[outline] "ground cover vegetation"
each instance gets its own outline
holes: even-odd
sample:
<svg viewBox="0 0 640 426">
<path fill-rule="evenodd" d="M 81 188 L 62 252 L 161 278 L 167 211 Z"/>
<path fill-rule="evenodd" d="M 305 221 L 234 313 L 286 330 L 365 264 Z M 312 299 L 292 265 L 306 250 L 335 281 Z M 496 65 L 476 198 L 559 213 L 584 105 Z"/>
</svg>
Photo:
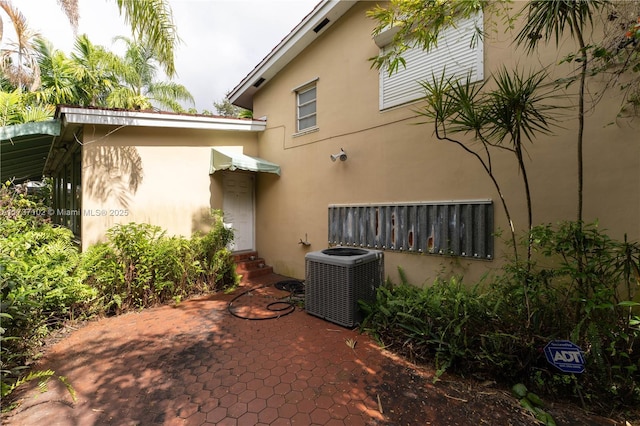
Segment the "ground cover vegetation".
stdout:
<svg viewBox="0 0 640 426">
<path fill-rule="evenodd" d="M 507 262 L 500 274 L 474 284 L 464 283 L 461 277 L 436 280 L 432 285 L 421 287 L 408 282 L 400 271 L 400 283 L 389 282 L 378 290 L 376 301 L 362 305 L 366 315 L 362 328 L 377 338 L 383 346 L 418 364 L 434 363 L 439 375 L 448 372 L 482 380 L 494 380 L 507 385 L 522 384 L 546 398 L 569 399 L 600 414 L 609 415 L 636 408 L 640 402 L 640 337 L 639 286 L 640 244 L 612 240 L 594 224 L 578 227 L 575 222 L 565 222 L 556 227 L 549 225 L 535 226 L 532 233 L 534 255 L 527 271 L 521 263 Z M 583 349 L 587 371 L 578 375 L 564 374 L 549 364 L 543 352 L 545 345 L 553 340 L 571 340 Z M 524 302 L 522 279 L 527 279 L 528 307 Z M 578 262 L 584 265 L 579 271 Z M 527 234 L 524 244 L 529 244 Z"/>
<path fill-rule="evenodd" d="M 391 26 L 399 27 L 390 47 L 372 59 L 372 65 L 390 74 L 407 65 L 402 55 L 411 48 L 429 49 L 436 45 L 440 31 L 481 11 L 485 13 L 485 30 L 478 29 L 477 41 L 489 36 L 495 28 L 517 28 L 513 42 L 531 54 L 543 43 L 567 46 L 566 39 L 576 42 L 576 50 L 558 60 L 568 75 L 553 80 L 544 66 L 537 72 L 502 67 L 482 83 L 436 75 L 422 82 L 425 92 L 424 103 L 416 111 L 433 130 L 437 141 L 457 144 L 463 153 L 479 161 L 499 196 L 509 227 L 509 235 L 504 246 L 513 248 L 501 272 L 476 283 L 464 283 L 462 277 L 442 278 L 423 288 L 407 282 L 400 269 L 401 282 L 380 287 L 376 302 L 362 305 L 367 315 L 363 328 L 378 338 L 385 346 L 418 363 L 434 362 L 439 375 L 446 371 L 515 384 L 553 398 L 573 398 L 584 407 L 604 415 L 637 409 L 640 399 L 640 246 L 637 242 L 612 240 L 597 224 L 583 222 L 584 170 L 583 159 L 585 111 L 595 107 L 604 92 L 613 87 L 621 93 L 622 105 L 615 119 L 636 116 L 640 83 L 640 2 L 540 0 L 517 4 L 521 9 L 514 14 L 510 1 L 459 0 L 446 2 L 428 0 L 415 2 L 391 1 L 387 6 L 375 6 L 368 15 L 377 21 L 376 34 Z M 553 137 L 554 123 L 574 112 L 577 117 L 577 219 L 556 224 L 537 224 L 532 220 L 535 206 L 527 176 L 528 163 L 536 158 L 525 158 L 526 143 L 533 143 L 537 136 Z M 491 156 L 499 150 L 511 152 L 522 183 L 527 210 L 526 232 L 519 236 L 509 206 L 513 201 L 505 197 Z M 548 363 L 542 350 L 549 340 L 570 340 L 583 348 L 587 370 L 582 374 L 563 374 Z M 529 403 L 544 424 L 552 424 L 553 420 Z M 557 102 L 558 91 L 563 91 L 567 103 L 548 102 L 553 91 Z"/>
<path fill-rule="evenodd" d="M 73 234 L 68 229 L 52 225 L 48 218 L 47 195 L 30 195 L 12 185 L 3 185 L 0 189 L 0 365 L 2 397 L 8 395 L 16 386 L 30 379 L 49 379 L 55 372 L 28 371 L 29 365 L 46 336 L 69 320 L 89 318 L 93 316 L 116 314 L 166 303 L 178 303 L 183 299 L 194 295 L 218 291 L 234 287 L 238 280 L 228 244 L 233 239 L 233 231 L 224 227 L 219 212 L 212 212 L 211 229 L 207 234 L 196 234 L 189 238 L 167 235 L 158 227 L 146 224 L 117 225 L 108 231 L 106 241 L 93 246 L 81 254 L 75 243 Z"/>
</svg>

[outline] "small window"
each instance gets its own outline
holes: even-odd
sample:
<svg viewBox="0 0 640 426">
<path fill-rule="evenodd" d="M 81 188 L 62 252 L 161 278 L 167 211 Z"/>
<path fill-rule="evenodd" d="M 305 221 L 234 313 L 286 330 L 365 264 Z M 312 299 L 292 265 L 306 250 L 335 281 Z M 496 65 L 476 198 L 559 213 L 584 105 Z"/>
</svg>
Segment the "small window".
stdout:
<svg viewBox="0 0 640 426">
<path fill-rule="evenodd" d="M 316 117 L 316 95 L 317 91 L 315 83 L 300 89 L 296 90 L 297 104 L 297 131 L 299 132 L 316 127 L 317 122 Z"/>
</svg>

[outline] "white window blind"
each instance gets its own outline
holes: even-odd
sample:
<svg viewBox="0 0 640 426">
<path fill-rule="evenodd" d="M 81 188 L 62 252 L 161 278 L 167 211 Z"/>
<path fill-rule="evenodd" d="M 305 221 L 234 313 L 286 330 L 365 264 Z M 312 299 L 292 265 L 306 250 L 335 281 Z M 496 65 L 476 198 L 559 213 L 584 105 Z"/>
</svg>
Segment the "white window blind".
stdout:
<svg viewBox="0 0 640 426">
<path fill-rule="evenodd" d="M 460 21 L 455 28 L 448 28 L 439 34 L 437 46 L 427 52 L 418 47 L 406 51 L 403 56 L 406 62 L 406 68 L 400 65 L 397 72 L 390 76 L 386 68 L 380 69 L 380 109 L 382 110 L 416 100 L 424 96 L 424 90 L 419 82 L 431 80 L 432 76 L 440 77 L 444 69 L 446 77 L 454 76 L 465 77 L 470 73 L 472 81 L 479 81 L 483 79 L 483 44 L 477 35 L 477 28 L 482 28 L 483 22 L 481 13 L 474 18 Z"/>
<path fill-rule="evenodd" d="M 316 84 L 297 91 L 297 131 L 300 131 L 311 128 L 316 126 Z"/>
</svg>

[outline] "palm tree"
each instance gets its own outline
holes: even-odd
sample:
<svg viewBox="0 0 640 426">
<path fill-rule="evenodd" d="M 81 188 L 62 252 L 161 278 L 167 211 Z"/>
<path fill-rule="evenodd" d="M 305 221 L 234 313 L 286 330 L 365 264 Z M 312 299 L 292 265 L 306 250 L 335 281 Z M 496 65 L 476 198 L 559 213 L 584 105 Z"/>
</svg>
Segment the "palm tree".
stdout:
<svg viewBox="0 0 640 426">
<path fill-rule="evenodd" d="M 179 41 L 168 0 L 116 0 L 117 5 L 126 22 L 130 24 L 133 35 L 137 39 L 146 39 L 155 57 L 163 67 L 166 74 L 170 77 L 175 76 L 174 51 Z M 75 32 L 78 25 L 78 0 L 57 0 Z M 0 0 L 0 7 L 6 10 L 19 11 L 11 5 L 11 0 Z M 15 27 L 15 20 L 20 21 L 19 16 L 14 13 L 7 12 Z M 2 39 L 2 23 L 0 19 L 0 42 Z"/>
<path fill-rule="evenodd" d="M 4 91 L 0 91 L 0 127 L 5 126 L 30 122 L 44 121 L 52 117 L 55 109 L 53 105 L 43 104 L 34 104 L 28 101 L 26 96 L 19 88 L 10 92 Z"/>
<path fill-rule="evenodd" d="M 77 103 L 86 106 L 107 106 L 107 99 L 112 90 L 119 86 L 119 76 L 125 73 L 126 67 L 120 57 L 108 51 L 103 47 L 92 44 L 86 35 L 81 35 L 76 38 L 74 49 L 71 55 L 73 77 L 76 83 L 78 95 Z"/>
<path fill-rule="evenodd" d="M 45 103 L 54 105 L 63 104 L 71 104 L 76 103 L 80 96 L 80 89 L 77 81 L 74 77 L 74 62 L 67 57 L 62 51 L 53 48 L 50 42 L 44 39 L 40 38 L 35 41 L 35 46 L 38 54 L 37 58 L 41 76 L 41 85 L 34 93 L 35 98 L 41 103 Z"/>
<path fill-rule="evenodd" d="M 185 111 L 178 101 L 186 101 L 194 105 L 194 98 L 184 86 L 173 82 L 162 82 L 156 81 L 156 75 L 158 71 L 156 66 L 158 62 L 153 51 L 145 41 L 138 42 L 129 38 L 120 36 L 115 38 L 126 43 L 127 47 L 123 62 L 124 67 L 121 76 L 121 84 L 110 93 L 107 99 L 107 106 L 130 109 L 148 109 L 154 106 L 176 112 Z"/>
<path fill-rule="evenodd" d="M 173 22 L 172 13 L 168 0 L 116 0 L 121 14 L 124 14 L 125 21 L 131 24 L 132 32 L 135 39 L 144 40 L 153 53 L 154 58 L 164 67 L 164 72 L 168 77 L 172 77 L 176 74 L 174 62 L 174 50 L 180 40 L 177 34 L 176 27 Z"/>
<path fill-rule="evenodd" d="M 578 127 L 577 144 L 578 179 L 578 198 L 577 221 L 582 224 L 583 216 L 583 149 L 585 114 L 585 89 L 589 59 L 584 34 L 586 26 L 592 24 L 594 14 L 603 8 L 609 2 L 606 0 L 533 0 L 528 3 L 528 16 L 524 26 L 515 38 L 518 45 L 525 45 L 529 53 L 533 52 L 541 40 L 548 42 L 553 38 L 558 47 L 566 31 L 578 44 L 578 53 L 576 61 L 579 65 L 578 114 L 579 123 Z"/>
<path fill-rule="evenodd" d="M 39 68 L 35 56 L 35 50 L 33 44 L 33 40 L 40 35 L 32 30 L 28 27 L 26 18 L 8 1 L 4 0 L 0 0 L 0 6 L 10 18 L 13 24 L 16 33 L 17 41 L 8 43 L 6 48 L 2 49 L 0 56 L 0 68 L 7 80 L 15 87 L 31 90 L 39 85 Z M 2 37 L 2 27 L 0 24 L 0 41 Z"/>
</svg>

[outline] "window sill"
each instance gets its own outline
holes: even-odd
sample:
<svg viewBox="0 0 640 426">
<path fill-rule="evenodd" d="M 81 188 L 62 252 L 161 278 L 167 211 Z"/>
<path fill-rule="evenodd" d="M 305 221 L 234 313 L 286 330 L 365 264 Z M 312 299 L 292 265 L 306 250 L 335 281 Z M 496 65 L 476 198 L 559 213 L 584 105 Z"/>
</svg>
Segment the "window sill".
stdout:
<svg viewBox="0 0 640 426">
<path fill-rule="evenodd" d="M 291 136 L 295 138 L 298 137 L 303 136 L 307 134 L 312 133 L 319 131 L 319 127 L 315 126 L 311 127 L 295 133 Z"/>
</svg>

